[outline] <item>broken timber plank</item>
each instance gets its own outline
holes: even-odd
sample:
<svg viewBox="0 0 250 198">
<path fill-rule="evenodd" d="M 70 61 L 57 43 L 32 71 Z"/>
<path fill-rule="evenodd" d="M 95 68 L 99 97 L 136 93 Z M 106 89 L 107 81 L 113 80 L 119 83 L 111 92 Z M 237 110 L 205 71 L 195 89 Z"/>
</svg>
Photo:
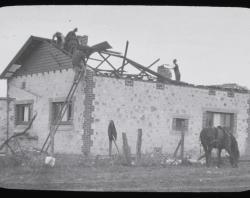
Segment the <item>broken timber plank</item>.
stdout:
<svg viewBox="0 0 250 198">
<path fill-rule="evenodd" d="M 181 132 L 181 160 L 184 160 L 184 144 L 185 136 L 185 132 L 183 129 Z"/>
<path fill-rule="evenodd" d="M 136 150 L 136 156 L 137 160 L 140 160 L 141 158 L 141 152 L 142 138 L 142 129 L 138 129 L 137 141 Z"/>
<path fill-rule="evenodd" d="M 123 145 L 123 151 L 127 164 L 127 165 L 131 165 L 131 155 L 127 139 L 126 133 L 122 133 Z"/>
</svg>

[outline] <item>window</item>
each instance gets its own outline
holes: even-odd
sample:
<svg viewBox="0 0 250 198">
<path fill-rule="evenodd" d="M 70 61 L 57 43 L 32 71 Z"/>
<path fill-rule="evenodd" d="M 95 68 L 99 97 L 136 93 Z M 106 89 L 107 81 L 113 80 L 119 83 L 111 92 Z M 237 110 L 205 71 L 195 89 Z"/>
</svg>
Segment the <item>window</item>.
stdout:
<svg viewBox="0 0 250 198">
<path fill-rule="evenodd" d="M 26 82 L 22 82 L 21 87 L 23 89 L 27 88 L 26 87 Z"/>
<path fill-rule="evenodd" d="M 156 89 L 161 89 L 162 91 L 165 87 L 163 83 L 156 83 Z"/>
<path fill-rule="evenodd" d="M 212 89 L 209 89 L 209 90 L 208 94 L 211 95 L 216 95 L 216 91 Z"/>
<path fill-rule="evenodd" d="M 173 118 L 172 127 L 173 130 L 176 131 L 187 131 L 188 129 L 188 119 L 180 118 Z"/>
<path fill-rule="evenodd" d="M 234 97 L 234 92 L 230 91 L 228 93 L 227 91 L 227 96 L 230 97 Z"/>
<path fill-rule="evenodd" d="M 125 85 L 128 86 L 133 86 L 133 80 L 128 78 L 126 78 L 125 81 Z"/>
<path fill-rule="evenodd" d="M 72 103 L 69 103 L 65 113 L 64 114 L 63 118 L 61 120 L 60 124 L 72 124 L 73 115 L 72 111 L 73 113 Z M 64 102 L 52 102 L 52 124 L 55 124 L 56 120 L 57 118 L 58 120 L 58 116 L 63 106 Z M 65 110 L 65 107 L 64 108 Z"/>
<path fill-rule="evenodd" d="M 225 127 L 232 132 L 233 132 L 234 128 L 234 114 L 232 113 L 213 112 L 212 112 L 208 111 L 206 113 L 206 118 L 205 127 L 215 127 L 220 126 Z"/>
<path fill-rule="evenodd" d="M 31 104 L 16 104 L 15 108 L 16 120 L 16 125 L 23 125 L 28 124 L 29 120 L 30 122 L 31 116 Z"/>
</svg>

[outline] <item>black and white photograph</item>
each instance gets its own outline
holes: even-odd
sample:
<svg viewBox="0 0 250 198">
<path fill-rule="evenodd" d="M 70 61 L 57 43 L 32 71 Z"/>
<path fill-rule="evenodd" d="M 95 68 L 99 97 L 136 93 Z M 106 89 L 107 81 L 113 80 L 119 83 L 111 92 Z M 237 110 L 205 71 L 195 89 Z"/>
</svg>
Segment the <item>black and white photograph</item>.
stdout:
<svg viewBox="0 0 250 198">
<path fill-rule="evenodd" d="M 250 10 L 242 7 L 222 7 L 165 5 L 159 6 L 129 5 L 24 5 L 0 7 L 0 142 L 0 188 L 5 189 L 39 190 L 46 191 L 112 192 L 242 192 L 250 190 L 250 68 Z"/>
</svg>

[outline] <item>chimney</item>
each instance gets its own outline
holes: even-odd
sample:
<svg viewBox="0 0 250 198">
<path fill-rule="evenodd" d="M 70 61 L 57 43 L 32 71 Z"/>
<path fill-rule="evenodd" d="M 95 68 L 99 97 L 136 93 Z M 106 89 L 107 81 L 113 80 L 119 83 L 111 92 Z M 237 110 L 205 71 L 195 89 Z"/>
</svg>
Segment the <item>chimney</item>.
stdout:
<svg viewBox="0 0 250 198">
<path fill-rule="evenodd" d="M 88 36 L 87 35 L 81 36 L 78 35 L 77 38 L 80 45 L 85 46 L 88 44 Z"/>
<path fill-rule="evenodd" d="M 158 73 L 169 79 L 172 79 L 172 74 L 170 70 L 170 69 L 167 68 L 162 65 L 163 66 L 159 66 L 157 69 L 157 73 Z"/>
</svg>

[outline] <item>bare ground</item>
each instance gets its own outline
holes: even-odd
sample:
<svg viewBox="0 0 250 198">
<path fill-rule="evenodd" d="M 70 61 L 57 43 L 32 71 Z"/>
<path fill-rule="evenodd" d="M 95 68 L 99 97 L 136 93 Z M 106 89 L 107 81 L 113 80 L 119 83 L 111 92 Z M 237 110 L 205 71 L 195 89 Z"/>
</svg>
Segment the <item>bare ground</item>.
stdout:
<svg viewBox="0 0 250 198">
<path fill-rule="evenodd" d="M 164 167 L 143 167 L 109 166 L 93 167 L 73 166 L 69 166 L 49 168 L 45 168 L 45 167 L 33 169 L 25 167 L 7 168 L 2 168 L 0 171 L 0 186 L 4 188 L 29 189 L 52 190 L 66 190 L 89 191 L 156 191 L 165 192 L 174 191 L 176 192 L 181 191 L 183 192 L 188 191 L 195 192 L 208 191 L 213 192 L 244 191 L 250 189 L 250 162 L 239 163 L 239 168 L 232 168 L 227 166 L 219 169 L 215 167 L 207 168 L 203 166 L 172 166 Z"/>
</svg>

